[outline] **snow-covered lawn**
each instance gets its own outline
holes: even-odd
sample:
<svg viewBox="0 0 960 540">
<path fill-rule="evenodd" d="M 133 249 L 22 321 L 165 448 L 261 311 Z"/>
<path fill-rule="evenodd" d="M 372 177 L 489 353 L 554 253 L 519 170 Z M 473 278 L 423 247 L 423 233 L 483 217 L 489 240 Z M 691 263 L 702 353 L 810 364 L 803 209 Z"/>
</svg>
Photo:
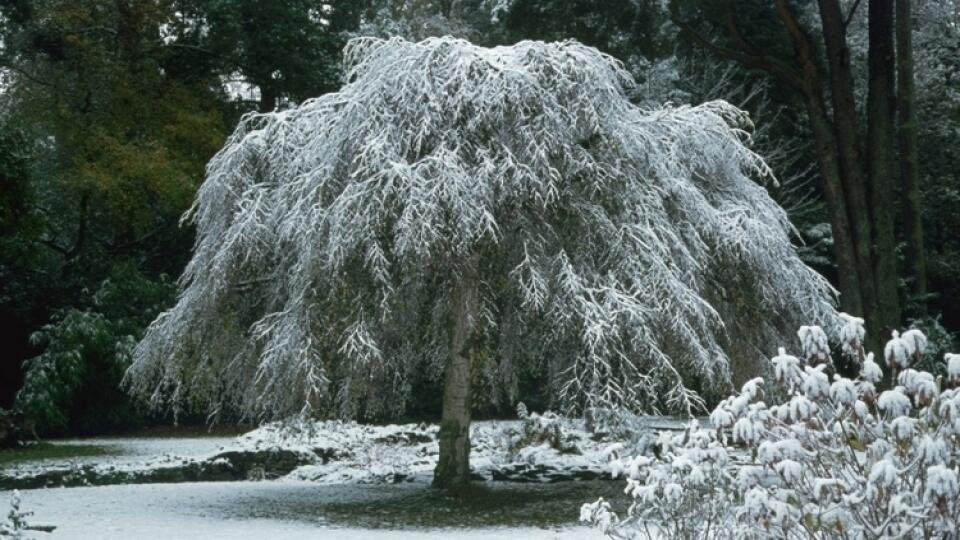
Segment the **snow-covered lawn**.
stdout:
<svg viewBox="0 0 960 540">
<path fill-rule="evenodd" d="M 378 538 L 390 539 L 439 538 L 475 539 L 512 538 L 535 539 L 580 539 L 603 538 L 595 529 L 571 524 L 544 528 L 532 526 L 446 528 L 362 528 L 324 518 L 324 505 L 357 503 L 359 509 L 376 507 L 377 502 L 413 494 L 430 488 L 420 483 L 388 486 L 356 485 L 320 485 L 310 482 L 281 480 L 262 482 L 218 482 L 37 489 L 21 492 L 23 507 L 35 512 L 30 522 L 58 526 L 52 534 L 37 533 L 37 538 L 88 540 L 137 540 L 202 538 L 208 540 L 273 540 L 319 538 L 324 540 Z M 575 517 L 579 504 L 571 499 L 571 515 Z M 10 492 L 0 492 L 0 499 L 5 505 Z"/>
<path fill-rule="evenodd" d="M 37 538 L 115 539 L 208 538 L 212 539 L 311 538 L 562 538 L 603 538 L 599 530 L 576 522 L 581 506 L 603 497 L 617 512 L 629 506 L 622 479 L 612 479 L 611 472 L 622 473 L 629 457 L 659 452 L 666 431 L 677 437 L 689 421 L 655 417 L 634 417 L 612 435 L 589 434 L 581 420 L 524 413 L 524 420 L 475 422 L 471 429 L 474 490 L 461 498 L 449 497 L 429 487 L 438 452 L 436 426 L 424 424 L 370 425 L 339 421 L 269 424 L 238 437 L 112 438 L 62 440 L 51 443 L 72 447 L 89 445 L 110 449 L 114 454 L 26 461 L 0 468 L 0 482 L 39 478 L 42 482 L 20 485 L 49 487 L 22 490 L 22 509 L 34 512 L 28 524 L 56 526 L 53 535 L 37 534 Z M 0 512 L 11 492 L 0 491 Z"/>
<path fill-rule="evenodd" d="M 134 474 L 111 479 L 135 482 L 160 469 L 217 467 L 235 468 L 242 462 L 245 471 L 260 472 L 261 481 L 150 483 L 65 487 L 45 481 L 49 488 L 21 490 L 23 509 L 35 512 L 29 523 L 58 527 L 52 535 L 37 533 L 37 538 L 107 539 L 202 538 L 216 539 L 353 538 L 601 538 L 597 531 L 575 523 L 580 505 L 601 495 L 607 498 L 622 497 L 622 481 L 610 480 L 608 448 L 621 445 L 608 438 L 596 439 L 585 432 L 581 421 L 535 416 L 535 426 L 557 430 L 561 441 L 525 437 L 521 421 L 476 422 L 472 429 L 472 463 L 479 489 L 462 500 L 444 497 L 428 487 L 437 455 L 436 426 L 417 424 L 378 426 L 336 422 L 320 422 L 295 427 L 272 424 L 238 437 L 140 438 L 103 438 L 55 441 L 70 446 L 94 445 L 111 449 L 111 454 L 20 462 L 0 469 L 0 479 L 43 474 L 58 470 L 80 471 L 85 476 L 73 477 L 68 485 L 83 484 L 96 473 L 106 478 L 114 471 L 128 471 Z M 255 459 L 278 452 L 303 457 L 302 463 L 282 474 L 262 474 Z M 662 429 L 676 429 L 680 422 L 650 418 L 644 430 L 649 436 Z M 0 490 L 0 511 L 7 503 L 11 492 Z"/>
<path fill-rule="evenodd" d="M 218 451 L 236 442 L 236 436 L 201 436 L 179 437 L 163 437 L 151 436 L 149 437 L 101 437 L 78 439 L 59 439 L 50 443 L 68 445 L 100 445 L 118 449 L 118 459 L 129 461 L 135 461 L 156 458 L 157 456 L 170 455 L 186 457 L 200 457 Z M 91 460 L 103 459 L 95 456 Z"/>
<path fill-rule="evenodd" d="M 254 478 L 304 480 L 327 484 L 374 484 L 429 481 L 438 456 L 437 426 L 421 424 L 388 425 L 382 426 L 330 421 L 295 426 L 271 424 L 238 437 L 146 438 L 104 438 L 58 441 L 53 444 L 105 446 L 111 450 L 109 454 L 19 462 L 0 468 L 0 488 L 18 487 L 23 488 L 207 480 L 224 480 Z M 609 477 L 609 448 L 618 442 L 605 438 L 597 440 L 584 430 L 582 421 L 554 418 L 563 444 L 553 446 L 540 440 L 518 444 L 524 430 L 520 421 L 477 421 L 472 427 L 471 465 L 477 480 L 528 482 L 595 479 Z M 666 419 L 643 419 L 641 431 L 651 435 L 659 430 L 679 428 L 683 423 Z"/>
</svg>

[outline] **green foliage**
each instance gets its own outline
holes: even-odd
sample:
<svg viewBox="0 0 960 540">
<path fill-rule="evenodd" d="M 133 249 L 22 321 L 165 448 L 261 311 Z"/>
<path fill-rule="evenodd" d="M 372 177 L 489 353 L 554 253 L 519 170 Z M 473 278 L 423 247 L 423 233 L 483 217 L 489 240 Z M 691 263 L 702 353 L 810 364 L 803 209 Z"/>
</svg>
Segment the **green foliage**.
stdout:
<svg viewBox="0 0 960 540">
<path fill-rule="evenodd" d="M 39 353 L 48 340 L 61 343 L 84 336 L 86 357 L 113 354 L 114 342 L 99 343 L 93 336 L 121 332 L 115 327 L 116 317 L 101 312 L 85 289 L 95 290 L 121 266 L 146 276 L 180 273 L 189 251 L 192 230 L 177 228 L 178 219 L 190 204 L 207 160 L 223 142 L 229 110 L 216 71 L 208 64 L 186 62 L 185 48 L 164 40 L 162 30 L 178 16 L 177 1 L 142 2 L 89 0 L 44 0 L 0 3 L 0 74 L 4 79 L 0 149 L 0 321 L 10 336 L 11 347 L 0 361 L 0 406 L 8 406 L 18 386 L 22 360 Z M 30 345 L 27 338 L 43 326 L 36 345 Z M 111 354 L 91 351 L 107 347 Z"/>
<path fill-rule="evenodd" d="M 42 220 L 32 209 L 33 196 L 29 164 L 31 153 L 29 142 L 22 131 L 5 126 L 0 126 L 0 304 L 25 300 L 22 295 L 24 285 L 15 279 L 17 269 L 35 263 L 36 251 L 34 244 L 41 231 Z"/>
<path fill-rule="evenodd" d="M 664 14 L 656 0 L 635 0 L 627 2 L 612 2 L 604 0 L 514 0 L 506 12 L 498 16 L 506 30 L 508 42 L 523 39 L 536 39 L 551 41 L 573 38 L 595 47 L 624 61 L 629 65 L 641 58 L 651 58 L 669 51 L 670 46 L 659 29 L 664 22 Z"/>
<path fill-rule="evenodd" d="M 67 308 L 58 311 L 50 322 L 32 336 L 32 342 L 44 352 L 27 361 L 24 385 L 17 395 L 16 408 L 43 433 L 56 433 L 68 428 L 72 431 L 93 432 L 136 424 L 142 419 L 119 389 L 119 384 L 130 362 L 132 350 L 147 324 L 172 301 L 176 287 L 163 275 L 156 281 L 145 278 L 132 267 L 119 267 L 89 299 L 87 309 Z"/>
<path fill-rule="evenodd" d="M 8 125 L 0 130 L 0 254 L 6 254 L 17 250 L 19 243 L 17 236 L 29 219 L 29 210 L 30 190 L 28 169 L 29 153 L 28 141 L 20 130 L 8 130 Z"/>
<path fill-rule="evenodd" d="M 351 0 L 289 0 L 281 2 L 267 2 L 256 0 L 200 0 L 195 4 L 204 21 L 206 32 L 194 37 L 222 61 L 222 69 L 227 74 L 238 74 L 260 89 L 260 110 L 271 111 L 281 97 L 300 101 L 337 89 L 340 81 L 340 51 L 345 43 L 342 35 L 343 23 L 354 20 L 359 2 Z"/>
</svg>

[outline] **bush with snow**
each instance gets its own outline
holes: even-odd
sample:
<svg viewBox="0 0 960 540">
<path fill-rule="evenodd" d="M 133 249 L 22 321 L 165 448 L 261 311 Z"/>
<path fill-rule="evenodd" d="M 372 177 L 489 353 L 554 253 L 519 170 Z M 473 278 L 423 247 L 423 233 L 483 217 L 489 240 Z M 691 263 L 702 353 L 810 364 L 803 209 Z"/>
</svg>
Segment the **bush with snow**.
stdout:
<svg viewBox="0 0 960 540">
<path fill-rule="evenodd" d="M 572 437 L 564 428 L 562 417 L 551 411 L 546 411 L 542 414 L 528 412 L 524 404 L 520 403 L 518 407 L 518 416 L 521 421 L 519 430 L 507 432 L 509 453 L 514 454 L 527 447 L 545 445 L 562 453 L 580 453 L 576 446 L 571 441 Z"/>
<path fill-rule="evenodd" d="M 143 423 L 142 414 L 118 387 L 125 371 L 130 364 L 133 350 L 137 340 L 151 320 L 175 298 L 175 286 L 165 275 L 155 280 L 126 265 L 118 265 L 95 291 L 84 291 L 81 306 L 62 309 L 56 312 L 49 322 L 31 336 L 32 345 L 43 352 L 25 362 L 24 382 L 17 394 L 14 410 L 22 419 L 23 431 L 31 431 L 27 424 L 35 426 L 40 435 L 51 435 L 71 429 L 84 432 L 128 428 Z"/>
<path fill-rule="evenodd" d="M 4 521 L 0 521 L 0 539 L 19 540 L 27 538 L 26 533 L 29 529 L 26 519 L 33 513 L 21 509 L 21 505 L 20 496 L 18 491 L 13 491 L 11 496 L 10 509 L 5 517 Z"/>
<path fill-rule="evenodd" d="M 583 506 L 580 519 L 598 524 L 611 538 L 950 538 L 960 530 L 958 471 L 960 453 L 960 355 L 946 354 L 947 379 L 910 368 L 923 357 L 928 341 L 918 329 L 894 334 L 884 349 L 884 361 L 893 374 L 894 387 L 881 391 L 882 369 L 872 354 L 863 350 L 863 320 L 844 315 L 841 329 L 842 353 L 860 365 L 860 375 L 853 380 L 834 373 L 823 329 L 805 326 L 799 333 L 802 354 L 794 357 L 781 348 L 772 360 L 774 376 L 769 385 L 759 378 L 746 382 L 740 393 L 723 400 L 710 415 L 711 430 L 693 423 L 684 434 L 662 436 L 659 457 L 637 456 L 616 464 L 627 472 L 627 493 L 635 499 L 623 518 L 616 516 L 605 500 Z"/>
</svg>

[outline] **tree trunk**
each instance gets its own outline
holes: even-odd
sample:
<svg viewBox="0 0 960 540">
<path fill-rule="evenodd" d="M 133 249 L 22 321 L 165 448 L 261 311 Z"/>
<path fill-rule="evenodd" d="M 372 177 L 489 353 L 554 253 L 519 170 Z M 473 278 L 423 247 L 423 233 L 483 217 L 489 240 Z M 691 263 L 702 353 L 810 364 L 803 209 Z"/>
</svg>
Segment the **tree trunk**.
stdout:
<svg viewBox="0 0 960 540">
<path fill-rule="evenodd" d="M 833 108 L 833 126 L 837 142 L 837 149 L 852 236 L 864 311 L 852 314 L 863 316 L 870 322 L 877 308 L 872 252 L 873 238 L 866 185 L 857 130 L 858 121 L 853 79 L 841 6 L 837 0 L 818 0 L 827 60 L 830 73 L 830 92 Z"/>
<path fill-rule="evenodd" d="M 276 108 L 277 95 L 272 85 L 270 84 L 259 84 L 260 93 L 260 97 L 258 109 L 259 113 L 266 113 L 273 112 Z"/>
<path fill-rule="evenodd" d="M 879 321 L 885 340 L 889 335 L 889 331 L 900 325 L 900 309 L 897 286 L 894 221 L 895 197 L 895 165 L 894 160 L 895 120 L 895 69 L 893 39 L 893 0 L 869 0 L 869 51 L 868 70 L 869 80 L 867 109 L 868 113 L 868 163 L 870 183 L 870 206 L 874 236 L 873 251 Z"/>
<path fill-rule="evenodd" d="M 926 265 L 922 216 L 922 205 L 918 165 L 917 128 L 914 101 L 914 67 L 912 51 L 911 0 L 896 0 L 896 34 L 897 128 L 901 183 L 904 198 L 903 213 L 904 221 L 903 226 L 906 245 L 906 263 L 909 275 L 912 279 L 912 292 L 917 303 L 917 316 L 926 315 L 926 296 L 927 292 Z"/>
<path fill-rule="evenodd" d="M 439 457 L 434 475 L 433 486 L 446 489 L 464 486 L 470 482 L 470 471 L 469 462 L 470 442 L 469 435 L 471 416 L 471 363 L 469 353 L 469 339 L 471 331 L 471 318 L 475 310 L 477 298 L 477 290 L 472 284 L 458 283 L 451 295 L 452 313 L 450 356 L 445 372 L 443 408 L 439 434 Z"/>
<path fill-rule="evenodd" d="M 856 241 L 852 231 L 848 209 L 850 203 L 845 192 L 843 169 L 841 165 L 840 145 L 824 101 L 820 71 L 812 41 L 808 33 L 803 30 L 786 0 L 777 0 L 776 9 L 779 17 L 791 39 L 801 71 L 801 80 L 798 88 L 803 96 L 814 138 L 823 189 L 827 204 L 834 241 L 834 254 L 837 264 L 841 308 L 848 313 L 859 315 L 865 312 L 864 290 L 870 290 L 863 284 L 856 248 Z"/>
<path fill-rule="evenodd" d="M 864 313 L 864 302 L 857 264 L 857 259 L 846 207 L 846 203 L 838 161 L 835 141 L 824 105 L 818 95 L 807 95 L 807 109 L 811 124 L 819 166 L 822 187 L 827 203 L 833 237 L 833 246 L 834 256 L 837 264 L 841 309 L 848 313 L 859 315 Z"/>
</svg>

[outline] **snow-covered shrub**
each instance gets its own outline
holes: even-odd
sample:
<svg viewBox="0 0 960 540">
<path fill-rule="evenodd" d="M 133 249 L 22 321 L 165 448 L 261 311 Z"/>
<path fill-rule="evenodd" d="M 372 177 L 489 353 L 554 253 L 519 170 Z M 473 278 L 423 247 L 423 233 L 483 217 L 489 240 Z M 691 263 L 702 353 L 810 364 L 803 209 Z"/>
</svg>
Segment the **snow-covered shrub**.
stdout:
<svg viewBox="0 0 960 540">
<path fill-rule="evenodd" d="M 529 412 L 526 404 L 522 402 L 518 402 L 516 409 L 517 417 L 521 420 L 525 420 L 529 418 Z"/>
<path fill-rule="evenodd" d="M 612 522 L 607 528 L 608 534 L 643 536 L 652 534 L 656 538 L 712 538 L 723 529 L 729 509 L 733 503 L 735 478 L 729 472 L 731 459 L 726 449 L 710 431 L 700 429 L 694 421 L 682 432 L 662 432 L 656 444 L 655 455 L 640 455 L 613 463 L 613 474 L 625 473 L 627 480 L 626 493 L 634 498 L 625 518 Z"/>
<path fill-rule="evenodd" d="M 569 435 L 564 429 L 562 417 L 550 411 L 546 411 L 542 414 L 527 412 L 525 416 L 519 413 L 526 412 L 526 406 L 521 409 L 518 405 L 518 416 L 521 421 L 519 432 L 509 434 L 509 452 L 515 453 L 527 447 L 546 445 L 562 453 L 577 452 L 577 446 L 569 442 Z"/>
<path fill-rule="evenodd" d="M 664 440 L 659 458 L 640 456 L 626 460 L 627 493 L 635 498 L 623 519 L 614 517 L 603 504 L 585 505 L 580 516 L 603 527 L 611 537 L 718 538 L 951 538 L 960 530 L 958 474 L 960 458 L 960 388 L 944 388 L 944 380 L 912 368 L 927 346 L 926 337 L 916 329 L 894 334 L 883 352 L 886 365 L 896 373 L 895 386 L 886 390 L 877 389 L 883 373 L 873 354 L 863 351 L 863 320 L 845 315 L 842 330 L 844 354 L 862 359 L 860 375 L 853 380 L 834 374 L 830 363 L 810 364 L 826 357 L 819 327 L 800 331 L 802 355 L 790 356 L 782 347 L 773 359 L 774 377 L 770 387 L 760 377 L 744 384 L 741 392 L 722 401 L 709 416 L 713 429 L 692 425 L 687 433 Z M 960 356 L 947 354 L 948 374 L 960 381 Z M 781 395 L 785 397 L 769 405 L 765 399 Z"/>
<path fill-rule="evenodd" d="M 934 317 L 930 316 L 912 320 L 910 324 L 910 328 L 920 330 L 929 339 L 929 344 L 921 360 L 914 365 L 914 369 L 928 371 L 936 376 L 945 375 L 946 366 L 943 361 L 944 355 L 956 350 L 960 343 L 960 336 L 944 327 L 939 315 Z"/>
<path fill-rule="evenodd" d="M 5 517 L 4 521 L 0 521 L 0 539 L 8 540 L 19 540 L 27 538 L 26 533 L 29 529 L 28 528 L 27 518 L 32 515 L 32 512 L 21 509 L 20 493 L 16 490 L 12 492 L 10 503 L 10 509 Z"/>
</svg>

